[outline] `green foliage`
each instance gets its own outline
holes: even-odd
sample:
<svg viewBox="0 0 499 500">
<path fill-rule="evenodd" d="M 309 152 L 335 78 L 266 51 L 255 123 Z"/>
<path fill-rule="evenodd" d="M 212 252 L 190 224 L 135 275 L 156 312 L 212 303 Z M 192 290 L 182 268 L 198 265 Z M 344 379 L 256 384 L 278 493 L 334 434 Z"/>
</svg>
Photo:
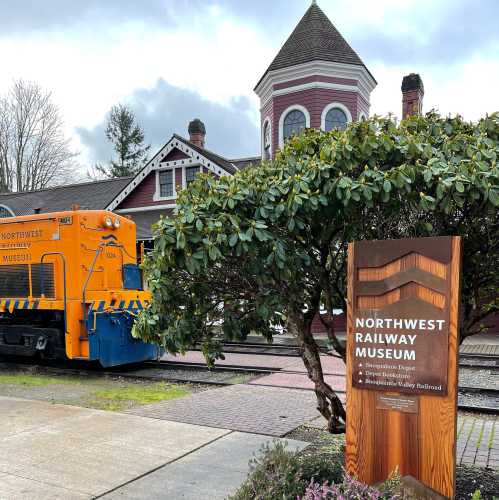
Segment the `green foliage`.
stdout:
<svg viewBox="0 0 499 500">
<path fill-rule="evenodd" d="M 114 150 L 117 156 L 117 160 L 112 160 L 109 167 L 105 167 L 101 165 L 96 165 L 96 170 L 108 177 L 122 177 L 136 174 L 141 167 L 147 162 L 147 154 L 151 145 L 144 145 L 144 134 L 140 126 L 136 123 L 136 119 L 132 110 L 124 105 L 120 104 L 111 108 L 109 115 L 106 131 L 106 137 L 113 145 Z"/>
<path fill-rule="evenodd" d="M 254 330 L 271 339 L 277 328 L 286 324 L 292 333 L 302 335 L 323 303 L 329 310 L 343 305 L 345 300 L 347 243 L 355 240 L 447 235 L 461 235 L 464 240 L 463 277 L 463 335 L 476 333 L 485 317 L 498 309 L 499 268 L 498 235 L 499 177 L 499 114 L 486 117 L 477 124 L 467 123 L 458 117 L 445 119 L 431 112 L 425 117 L 414 117 L 397 124 L 389 119 L 376 118 L 350 125 L 345 131 L 324 132 L 312 129 L 291 139 L 273 162 L 238 172 L 235 176 L 218 178 L 202 174 L 179 196 L 177 214 L 172 218 L 162 218 L 155 228 L 155 245 L 144 266 L 153 298 L 152 305 L 139 316 L 133 335 L 164 345 L 171 353 L 183 352 L 195 343 L 200 342 L 208 362 L 212 363 L 220 354 L 220 337 L 242 339 Z"/>
<path fill-rule="evenodd" d="M 276 442 L 271 445 L 267 444 L 261 448 L 258 455 L 250 463 L 250 472 L 247 479 L 230 500 L 261 500 L 294 499 L 302 495 L 313 477 L 318 483 L 328 482 L 341 482 L 343 474 L 341 457 L 338 457 L 338 461 L 332 461 L 320 455 L 303 456 L 287 450 L 283 442 Z"/>
</svg>

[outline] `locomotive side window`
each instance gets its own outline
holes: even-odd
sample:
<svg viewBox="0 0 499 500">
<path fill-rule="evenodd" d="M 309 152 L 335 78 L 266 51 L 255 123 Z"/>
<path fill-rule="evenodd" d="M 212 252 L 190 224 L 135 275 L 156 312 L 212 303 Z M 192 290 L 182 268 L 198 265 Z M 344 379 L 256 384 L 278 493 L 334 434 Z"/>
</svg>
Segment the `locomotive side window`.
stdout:
<svg viewBox="0 0 499 500">
<path fill-rule="evenodd" d="M 160 197 L 172 197 L 174 193 L 173 188 L 174 188 L 173 179 L 173 170 L 167 170 L 159 172 L 159 177 Z"/>
</svg>

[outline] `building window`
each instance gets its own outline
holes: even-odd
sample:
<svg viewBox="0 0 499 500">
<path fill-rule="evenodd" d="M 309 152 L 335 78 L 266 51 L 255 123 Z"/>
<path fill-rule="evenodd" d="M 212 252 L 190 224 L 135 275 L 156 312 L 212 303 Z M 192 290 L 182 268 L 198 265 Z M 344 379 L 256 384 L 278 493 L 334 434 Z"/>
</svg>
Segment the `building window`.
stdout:
<svg viewBox="0 0 499 500">
<path fill-rule="evenodd" d="M 269 160 L 271 157 L 271 137 L 270 122 L 266 120 L 264 127 L 264 136 L 263 134 L 264 144 L 264 160 Z"/>
<path fill-rule="evenodd" d="M 165 171 L 159 171 L 159 189 L 161 198 L 174 197 L 174 187 L 173 170 L 167 170 Z"/>
<path fill-rule="evenodd" d="M 0 206 L 0 218 L 11 217 L 14 215 L 14 214 L 5 207 L 4 206 Z"/>
<path fill-rule="evenodd" d="M 284 119 L 283 126 L 283 136 L 284 140 L 285 140 L 292 136 L 300 133 L 306 126 L 306 118 L 304 113 L 298 109 L 294 109 L 287 114 Z"/>
<path fill-rule="evenodd" d="M 344 111 L 338 108 L 331 108 L 327 113 L 325 119 L 325 130 L 328 131 L 333 130 L 331 129 L 345 130 L 347 125 L 348 121 L 347 117 Z"/>
<path fill-rule="evenodd" d="M 198 166 L 193 166 L 195 167 L 186 167 L 185 172 L 186 186 L 187 186 L 192 182 L 195 180 L 196 176 L 199 172 L 200 171 Z"/>
</svg>

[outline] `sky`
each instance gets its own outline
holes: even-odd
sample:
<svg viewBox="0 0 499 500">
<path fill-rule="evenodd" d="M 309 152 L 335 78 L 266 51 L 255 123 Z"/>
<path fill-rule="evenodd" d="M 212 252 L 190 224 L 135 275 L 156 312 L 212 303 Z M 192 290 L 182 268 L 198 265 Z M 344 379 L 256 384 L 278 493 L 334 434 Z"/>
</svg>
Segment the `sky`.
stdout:
<svg viewBox="0 0 499 500">
<path fill-rule="evenodd" d="M 112 105 L 126 103 L 133 109 L 153 150 L 160 147 L 175 133 L 187 136 L 187 123 L 197 116 L 206 124 L 208 148 L 229 158 L 239 158 L 259 154 L 259 101 L 252 90 L 310 4 L 310 0 L 40 0 L 3 0 L 0 6 L 0 95 L 4 94 L 16 79 L 32 80 L 51 92 L 53 99 L 59 107 L 74 150 L 79 151 L 82 173 L 95 163 L 108 163 L 112 153 L 104 133 L 107 114 Z M 436 109 L 443 114 L 460 114 L 469 120 L 476 120 L 488 113 L 499 111 L 499 0 L 318 0 L 318 4 L 362 59 L 379 83 L 371 97 L 371 114 L 401 114 L 401 78 L 412 71 L 420 74 L 425 86 L 424 110 Z"/>
</svg>

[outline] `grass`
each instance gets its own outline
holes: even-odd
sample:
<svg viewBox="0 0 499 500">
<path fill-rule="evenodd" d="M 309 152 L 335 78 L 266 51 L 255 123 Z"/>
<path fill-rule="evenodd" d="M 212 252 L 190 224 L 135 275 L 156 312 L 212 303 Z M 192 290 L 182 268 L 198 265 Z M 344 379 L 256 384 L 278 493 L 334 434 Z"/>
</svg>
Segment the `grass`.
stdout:
<svg viewBox="0 0 499 500">
<path fill-rule="evenodd" d="M 0 374 L 0 387 L 5 387 L 8 395 L 15 395 L 15 387 L 23 388 L 23 397 L 39 398 L 63 404 L 70 404 L 111 411 L 118 411 L 134 407 L 183 397 L 191 392 L 189 385 L 179 385 L 166 382 L 129 382 L 108 378 L 82 377 L 77 376 L 71 377 L 62 377 L 29 373 L 16 373 Z M 64 385 L 64 389 L 55 387 Z M 41 388 L 51 388 L 43 390 Z"/>
<path fill-rule="evenodd" d="M 476 446 L 477 451 L 480 447 L 481 443 L 483 439 L 485 426 L 485 419 L 482 423 L 482 426 L 480 430 L 479 435 Z"/>
<path fill-rule="evenodd" d="M 491 431 L 489 435 L 488 446 L 489 450 L 493 448 L 494 441 L 495 429 L 496 421 L 494 421 L 492 427 Z"/>
<path fill-rule="evenodd" d="M 227 381 L 227 382 L 235 385 L 237 384 L 241 384 L 246 382 L 252 378 L 254 378 L 250 375 L 235 375 L 237 376 L 230 377 Z"/>
<path fill-rule="evenodd" d="M 43 386 L 59 384 L 68 384 L 75 383 L 74 380 L 61 377 L 51 377 L 42 375 L 22 374 L 17 374 L 13 375 L 0 375 L 0 384 L 11 385 L 34 386 Z"/>
<path fill-rule="evenodd" d="M 92 393 L 92 399 L 91 403 L 93 407 L 110 411 L 117 411 L 130 406 L 150 404 L 183 397 L 190 393 L 184 387 L 177 385 L 165 383 L 157 383 L 149 386 L 144 386 L 128 384 L 119 387 L 96 391 Z"/>
</svg>

